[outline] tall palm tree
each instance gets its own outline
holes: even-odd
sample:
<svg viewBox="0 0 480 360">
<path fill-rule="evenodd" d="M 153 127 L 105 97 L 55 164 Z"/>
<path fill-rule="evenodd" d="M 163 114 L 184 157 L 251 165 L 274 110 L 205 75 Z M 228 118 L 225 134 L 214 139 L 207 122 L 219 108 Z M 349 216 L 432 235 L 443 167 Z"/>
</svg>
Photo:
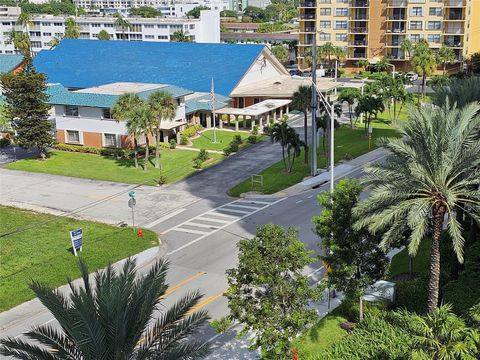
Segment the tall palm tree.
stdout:
<svg viewBox="0 0 480 360">
<path fill-rule="evenodd" d="M 463 109 L 449 108 L 448 103 L 441 108 L 425 107 L 418 109 L 412 109 L 409 122 L 403 124 L 401 130 L 402 138 L 394 139 L 382 139 L 379 143 L 392 153 L 384 163 L 369 164 L 364 170 L 366 174 L 362 184 L 369 185 L 372 190 L 369 198 L 359 204 L 356 212 L 359 216 L 358 226 L 368 226 L 370 231 L 375 232 L 387 230 L 383 236 L 382 245 L 386 247 L 400 237 L 406 228 L 411 230 L 408 248 L 410 255 L 416 255 L 420 242 L 425 239 L 427 232 L 432 231 L 430 263 L 430 276 L 428 286 L 428 311 L 432 312 L 438 306 L 440 271 L 440 246 L 444 227 L 446 227 L 452 242 L 452 247 L 459 261 L 463 263 L 463 243 L 462 228 L 455 215 L 455 210 L 459 208 L 480 223 L 480 194 L 477 189 L 480 182 L 480 139 L 476 136 L 480 125 L 480 117 L 476 115 L 480 109 L 479 104 L 470 104 Z"/>
<path fill-rule="evenodd" d="M 165 281 L 169 263 L 163 260 L 157 261 L 145 276 L 138 276 L 135 260 L 129 258 L 118 272 L 110 265 L 105 271 L 95 273 L 93 284 L 90 283 L 88 268 L 84 261 L 80 260 L 79 265 L 84 286 L 78 287 L 69 282 L 71 292 L 69 297 L 34 280 L 30 286 L 41 302 L 52 314 L 59 323 L 61 329 L 48 325 L 39 325 L 24 334 L 32 343 L 16 338 L 1 339 L 0 354 L 20 359 L 50 360 L 55 359 L 80 360 L 95 359 L 199 359 L 209 352 L 208 346 L 196 341 L 186 339 L 207 321 L 208 317 L 205 311 L 191 312 L 202 296 L 198 291 L 188 293 L 168 309 L 162 309 L 162 300 L 168 287 Z M 161 316 L 154 320 L 155 312 L 164 310 Z"/>
<path fill-rule="evenodd" d="M 359 98 L 358 103 L 355 110 L 357 117 L 361 114 L 365 114 L 365 127 L 364 125 L 365 132 L 365 136 L 369 135 L 368 134 L 368 129 L 372 120 L 376 117 L 379 112 L 383 112 L 385 110 L 385 106 L 381 97 L 379 96 L 368 95 L 364 95 Z"/>
<path fill-rule="evenodd" d="M 114 16 L 116 17 L 116 21 L 115 19 L 114 25 L 116 28 L 120 28 L 122 31 L 122 40 L 125 40 L 125 31 L 130 29 L 132 28 L 132 24 L 127 20 L 119 13 L 116 13 Z"/>
<path fill-rule="evenodd" d="M 390 61 L 386 58 L 382 58 L 375 64 L 376 69 L 380 72 L 387 71 L 389 67 Z"/>
<path fill-rule="evenodd" d="M 311 87 L 302 85 L 294 93 L 292 97 L 292 105 L 291 103 L 292 108 L 303 112 L 304 116 L 304 143 L 308 145 L 308 110 L 311 105 L 311 91 L 312 93 Z M 304 163 L 308 165 L 308 151 L 305 151 L 305 156 Z M 311 150 L 315 152 L 315 149 Z"/>
<path fill-rule="evenodd" d="M 472 76 L 465 79 L 459 79 L 453 78 L 449 79 L 448 86 L 436 89 L 436 95 L 433 99 L 433 103 L 441 107 L 447 100 L 451 104 L 455 103 L 461 108 L 472 102 L 476 102 L 480 101 L 480 77 L 476 76 Z"/>
<path fill-rule="evenodd" d="M 15 30 L 13 27 L 7 34 L 6 41 L 13 43 L 15 49 L 19 51 L 21 54 L 27 58 L 31 58 L 31 42 L 28 34 L 24 32 Z"/>
<path fill-rule="evenodd" d="M 177 106 L 173 98 L 169 93 L 157 91 L 150 95 L 147 102 L 153 113 L 155 120 L 156 146 L 156 152 L 155 156 L 156 158 L 155 167 L 160 169 L 160 128 L 162 120 L 171 121 L 175 117 Z"/>
<path fill-rule="evenodd" d="M 332 56 L 335 56 L 337 50 L 335 46 L 330 42 L 326 42 L 325 44 L 318 47 L 318 52 L 320 56 L 320 58 L 324 59 L 328 59 L 329 66 L 331 67 L 332 61 Z"/>
<path fill-rule="evenodd" d="M 424 317 L 416 316 L 410 317 L 411 321 L 408 327 L 413 336 L 415 349 L 413 351 L 412 358 L 417 359 L 439 359 L 446 360 L 469 359 L 475 359 L 480 349 L 476 345 L 474 339 L 480 337 L 480 332 L 474 329 L 468 328 L 463 320 L 452 312 L 452 308 L 448 303 L 440 307 Z"/>
<path fill-rule="evenodd" d="M 63 38 L 70 39 L 76 39 L 79 37 L 80 33 L 80 27 L 74 18 L 70 17 L 65 20 L 65 33 L 63 37 Z"/>
<path fill-rule="evenodd" d="M 118 121 L 127 121 L 126 125 L 128 134 L 132 137 L 134 144 L 134 154 L 135 168 L 139 167 L 138 166 L 138 137 L 143 133 L 143 129 L 140 123 L 137 118 L 133 118 L 132 114 L 134 109 L 142 105 L 143 101 L 137 94 L 131 93 L 125 93 L 120 96 L 115 104 L 113 108 L 113 114 L 114 118 Z"/>
<path fill-rule="evenodd" d="M 428 43 L 423 38 L 415 47 L 413 54 L 412 63 L 415 68 L 416 72 L 421 74 L 422 78 L 422 99 L 425 95 L 426 78 L 434 72 L 437 66 L 436 58 L 434 52 L 430 48 Z"/>
<path fill-rule="evenodd" d="M 149 135 L 153 133 L 155 127 L 156 121 L 154 113 L 150 107 L 145 101 L 141 105 L 133 109 L 131 116 L 139 125 L 142 131 L 145 136 L 145 152 L 144 167 L 144 171 L 148 171 L 148 165 L 150 153 L 150 142 Z"/>
<path fill-rule="evenodd" d="M 438 51 L 437 54 L 437 58 L 439 63 L 443 64 L 443 75 L 445 75 L 446 71 L 446 65 L 449 64 L 453 63 L 455 60 L 455 54 L 452 48 L 449 47 L 444 44 Z"/>
<path fill-rule="evenodd" d="M 22 11 L 18 17 L 16 23 L 17 25 L 21 25 L 23 28 L 26 33 L 28 29 L 28 26 L 32 26 L 33 24 L 32 17 L 30 13 L 23 11 Z"/>
<path fill-rule="evenodd" d="M 352 130 L 354 126 L 353 121 L 353 104 L 354 106 L 356 100 L 360 98 L 361 94 L 359 90 L 355 88 L 345 88 L 340 94 L 338 98 L 339 103 L 347 102 L 349 110 L 349 116 Z"/>
<path fill-rule="evenodd" d="M 404 53 L 405 57 L 406 58 L 410 58 L 414 48 L 412 41 L 408 38 L 405 37 L 405 38 L 401 44 L 400 48 L 403 53 Z"/>
</svg>

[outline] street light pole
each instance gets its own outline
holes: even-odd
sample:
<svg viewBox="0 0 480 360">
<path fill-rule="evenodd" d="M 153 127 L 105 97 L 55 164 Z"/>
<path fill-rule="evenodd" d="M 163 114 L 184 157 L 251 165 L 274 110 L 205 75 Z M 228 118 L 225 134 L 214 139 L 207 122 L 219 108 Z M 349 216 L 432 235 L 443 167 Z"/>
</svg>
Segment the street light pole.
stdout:
<svg viewBox="0 0 480 360">
<path fill-rule="evenodd" d="M 316 112 L 317 104 L 316 81 L 316 29 L 315 29 L 313 38 L 312 47 L 312 79 L 311 108 L 312 122 L 311 129 L 312 133 L 311 152 L 312 161 L 311 162 L 311 176 L 317 176 L 317 164 L 316 141 L 317 141 L 316 137 L 317 133 L 316 124 Z"/>
<path fill-rule="evenodd" d="M 394 79 L 395 77 L 395 73 L 396 73 L 395 69 L 395 65 L 393 64 L 387 64 L 388 66 L 392 66 L 393 70 L 392 75 Z"/>
</svg>

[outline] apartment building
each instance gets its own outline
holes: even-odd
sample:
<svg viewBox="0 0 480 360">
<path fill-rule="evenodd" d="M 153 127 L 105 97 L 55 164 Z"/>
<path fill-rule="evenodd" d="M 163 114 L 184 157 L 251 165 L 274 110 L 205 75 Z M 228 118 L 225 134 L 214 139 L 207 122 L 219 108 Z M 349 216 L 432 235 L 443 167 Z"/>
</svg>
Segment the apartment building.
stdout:
<svg viewBox="0 0 480 360">
<path fill-rule="evenodd" d="M 128 18 L 132 28 L 124 29 L 115 27 L 115 17 L 79 17 L 75 19 L 80 28 L 80 39 L 97 39 L 100 31 L 104 30 L 108 32 L 112 40 L 168 42 L 173 32 L 182 31 L 189 36 L 194 42 L 205 43 L 220 43 L 220 20 L 218 11 L 210 10 L 203 10 L 199 19 L 155 18 L 150 19 L 142 18 Z M 37 54 L 41 49 L 51 49 L 51 41 L 55 38 L 62 38 L 65 30 L 65 16 L 39 15 L 32 18 L 32 25 L 26 27 L 31 40 L 32 52 Z M 15 53 L 14 45 L 8 41 L 8 33 L 13 27 L 19 31 L 25 31 L 22 27 L 16 24 L 17 16 L 0 16 L 0 54 L 11 54 Z"/>
<path fill-rule="evenodd" d="M 402 42 L 407 38 L 415 43 L 422 39 L 427 40 L 432 48 L 437 49 L 445 44 L 453 48 L 458 62 L 462 62 L 473 53 L 480 51 L 480 0 L 475 0 L 300 0 L 299 63 L 300 67 L 306 67 L 304 60 L 305 50 L 311 46 L 314 35 L 318 46 L 330 42 L 345 49 L 347 54 L 346 66 L 354 68 L 358 60 L 366 59 L 374 62 L 383 57 L 389 58 L 400 69 L 407 67 L 408 54 L 404 54 L 401 49 Z"/>
</svg>

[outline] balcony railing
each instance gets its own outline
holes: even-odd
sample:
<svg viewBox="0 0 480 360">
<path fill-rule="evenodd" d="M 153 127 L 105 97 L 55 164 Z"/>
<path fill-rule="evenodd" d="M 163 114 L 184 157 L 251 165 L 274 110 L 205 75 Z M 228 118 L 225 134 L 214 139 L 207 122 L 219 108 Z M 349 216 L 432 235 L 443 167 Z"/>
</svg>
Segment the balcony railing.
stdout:
<svg viewBox="0 0 480 360">
<path fill-rule="evenodd" d="M 315 28 L 313 27 L 305 27 L 304 30 L 304 32 L 309 32 L 310 34 L 310 32 L 314 33 L 315 32 Z"/>
<path fill-rule="evenodd" d="M 305 7 L 309 8 L 312 7 L 316 7 L 316 2 L 314 1 L 304 1 L 299 3 L 299 7 Z"/>
<path fill-rule="evenodd" d="M 461 42 L 444 42 L 444 46 L 445 45 L 449 47 L 463 47 L 463 43 Z"/>
<path fill-rule="evenodd" d="M 445 6 L 450 7 L 465 7 L 466 5 L 466 1 L 464 0 L 445 0 Z"/>
<path fill-rule="evenodd" d="M 367 41 L 363 40 L 356 40 L 352 43 L 354 43 L 354 45 L 359 46 L 365 46 L 367 45 Z"/>
<path fill-rule="evenodd" d="M 300 17 L 300 19 L 309 20 L 315 20 L 315 14 L 301 14 Z"/>
<path fill-rule="evenodd" d="M 407 1 L 405 0 L 392 0 L 388 3 L 388 7 L 407 7 Z"/>
<path fill-rule="evenodd" d="M 354 27 L 350 29 L 350 32 L 353 33 L 367 33 L 367 28 L 363 27 Z"/>
<path fill-rule="evenodd" d="M 369 5 L 369 4 L 368 0 L 351 0 L 350 2 L 350 6 L 355 7 L 368 7 Z"/>
<path fill-rule="evenodd" d="M 358 15 L 354 17 L 351 17 L 350 20 L 352 21 L 368 21 L 368 16 L 366 15 Z"/>
<path fill-rule="evenodd" d="M 399 34 L 404 33 L 406 32 L 405 28 L 394 28 L 390 29 L 387 29 L 387 33 L 392 33 Z"/>
<path fill-rule="evenodd" d="M 463 15 L 461 14 L 453 14 L 451 12 L 446 20 L 463 20 Z"/>
<path fill-rule="evenodd" d="M 406 20 L 406 15 L 391 15 L 387 18 L 390 20 Z"/>
</svg>

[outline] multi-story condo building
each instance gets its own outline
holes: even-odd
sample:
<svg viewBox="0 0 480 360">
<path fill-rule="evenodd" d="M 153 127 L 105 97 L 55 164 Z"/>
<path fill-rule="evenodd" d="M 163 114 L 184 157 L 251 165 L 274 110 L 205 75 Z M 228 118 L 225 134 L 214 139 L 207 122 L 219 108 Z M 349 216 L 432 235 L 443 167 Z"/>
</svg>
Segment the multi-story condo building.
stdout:
<svg viewBox="0 0 480 360">
<path fill-rule="evenodd" d="M 80 28 L 80 39 L 97 39 L 99 32 L 103 30 L 108 32 L 112 40 L 149 41 L 168 42 L 174 32 L 182 31 L 189 36 L 194 42 L 205 43 L 220 43 L 220 28 L 219 11 L 211 10 L 203 10 L 199 19 L 163 18 L 127 18 L 132 27 L 125 29 L 115 27 L 115 17 L 79 17 L 75 19 Z M 56 38 L 62 39 L 65 31 L 66 16 L 39 15 L 32 18 L 32 24 L 27 27 L 31 42 L 32 52 L 36 53 L 43 49 L 50 49 L 52 40 Z M 17 16 L 0 16 L 0 54 L 14 54 L 16 50 L 8 38 L 8 33 L 13 28 L 19 31 L 25 31 L 22 27 L 16 24 Z"/>
<path fill-rule="evenodd" d="M 480 0 L 300 0 L 299 63 L 300 68 L 306 68 L 304 57 L 307 48 L 311 46 L 314 35 L 318 46 L 330 42 L 346 50 L 346 67 L 355 67 L 358 60 L 366 59 L 374 62 L 383 57 L 390 59 L 399 69 L 407 68 L 409 54 L 405 54 L 401 49 L 402 42 L 408 38 L 414 43 L 424 38 L 432 48 L 439 49 L 444 43 L 454 49 L 457 62 L 462 62 L 473 53 L 480 51 Z"/>
</svg>

